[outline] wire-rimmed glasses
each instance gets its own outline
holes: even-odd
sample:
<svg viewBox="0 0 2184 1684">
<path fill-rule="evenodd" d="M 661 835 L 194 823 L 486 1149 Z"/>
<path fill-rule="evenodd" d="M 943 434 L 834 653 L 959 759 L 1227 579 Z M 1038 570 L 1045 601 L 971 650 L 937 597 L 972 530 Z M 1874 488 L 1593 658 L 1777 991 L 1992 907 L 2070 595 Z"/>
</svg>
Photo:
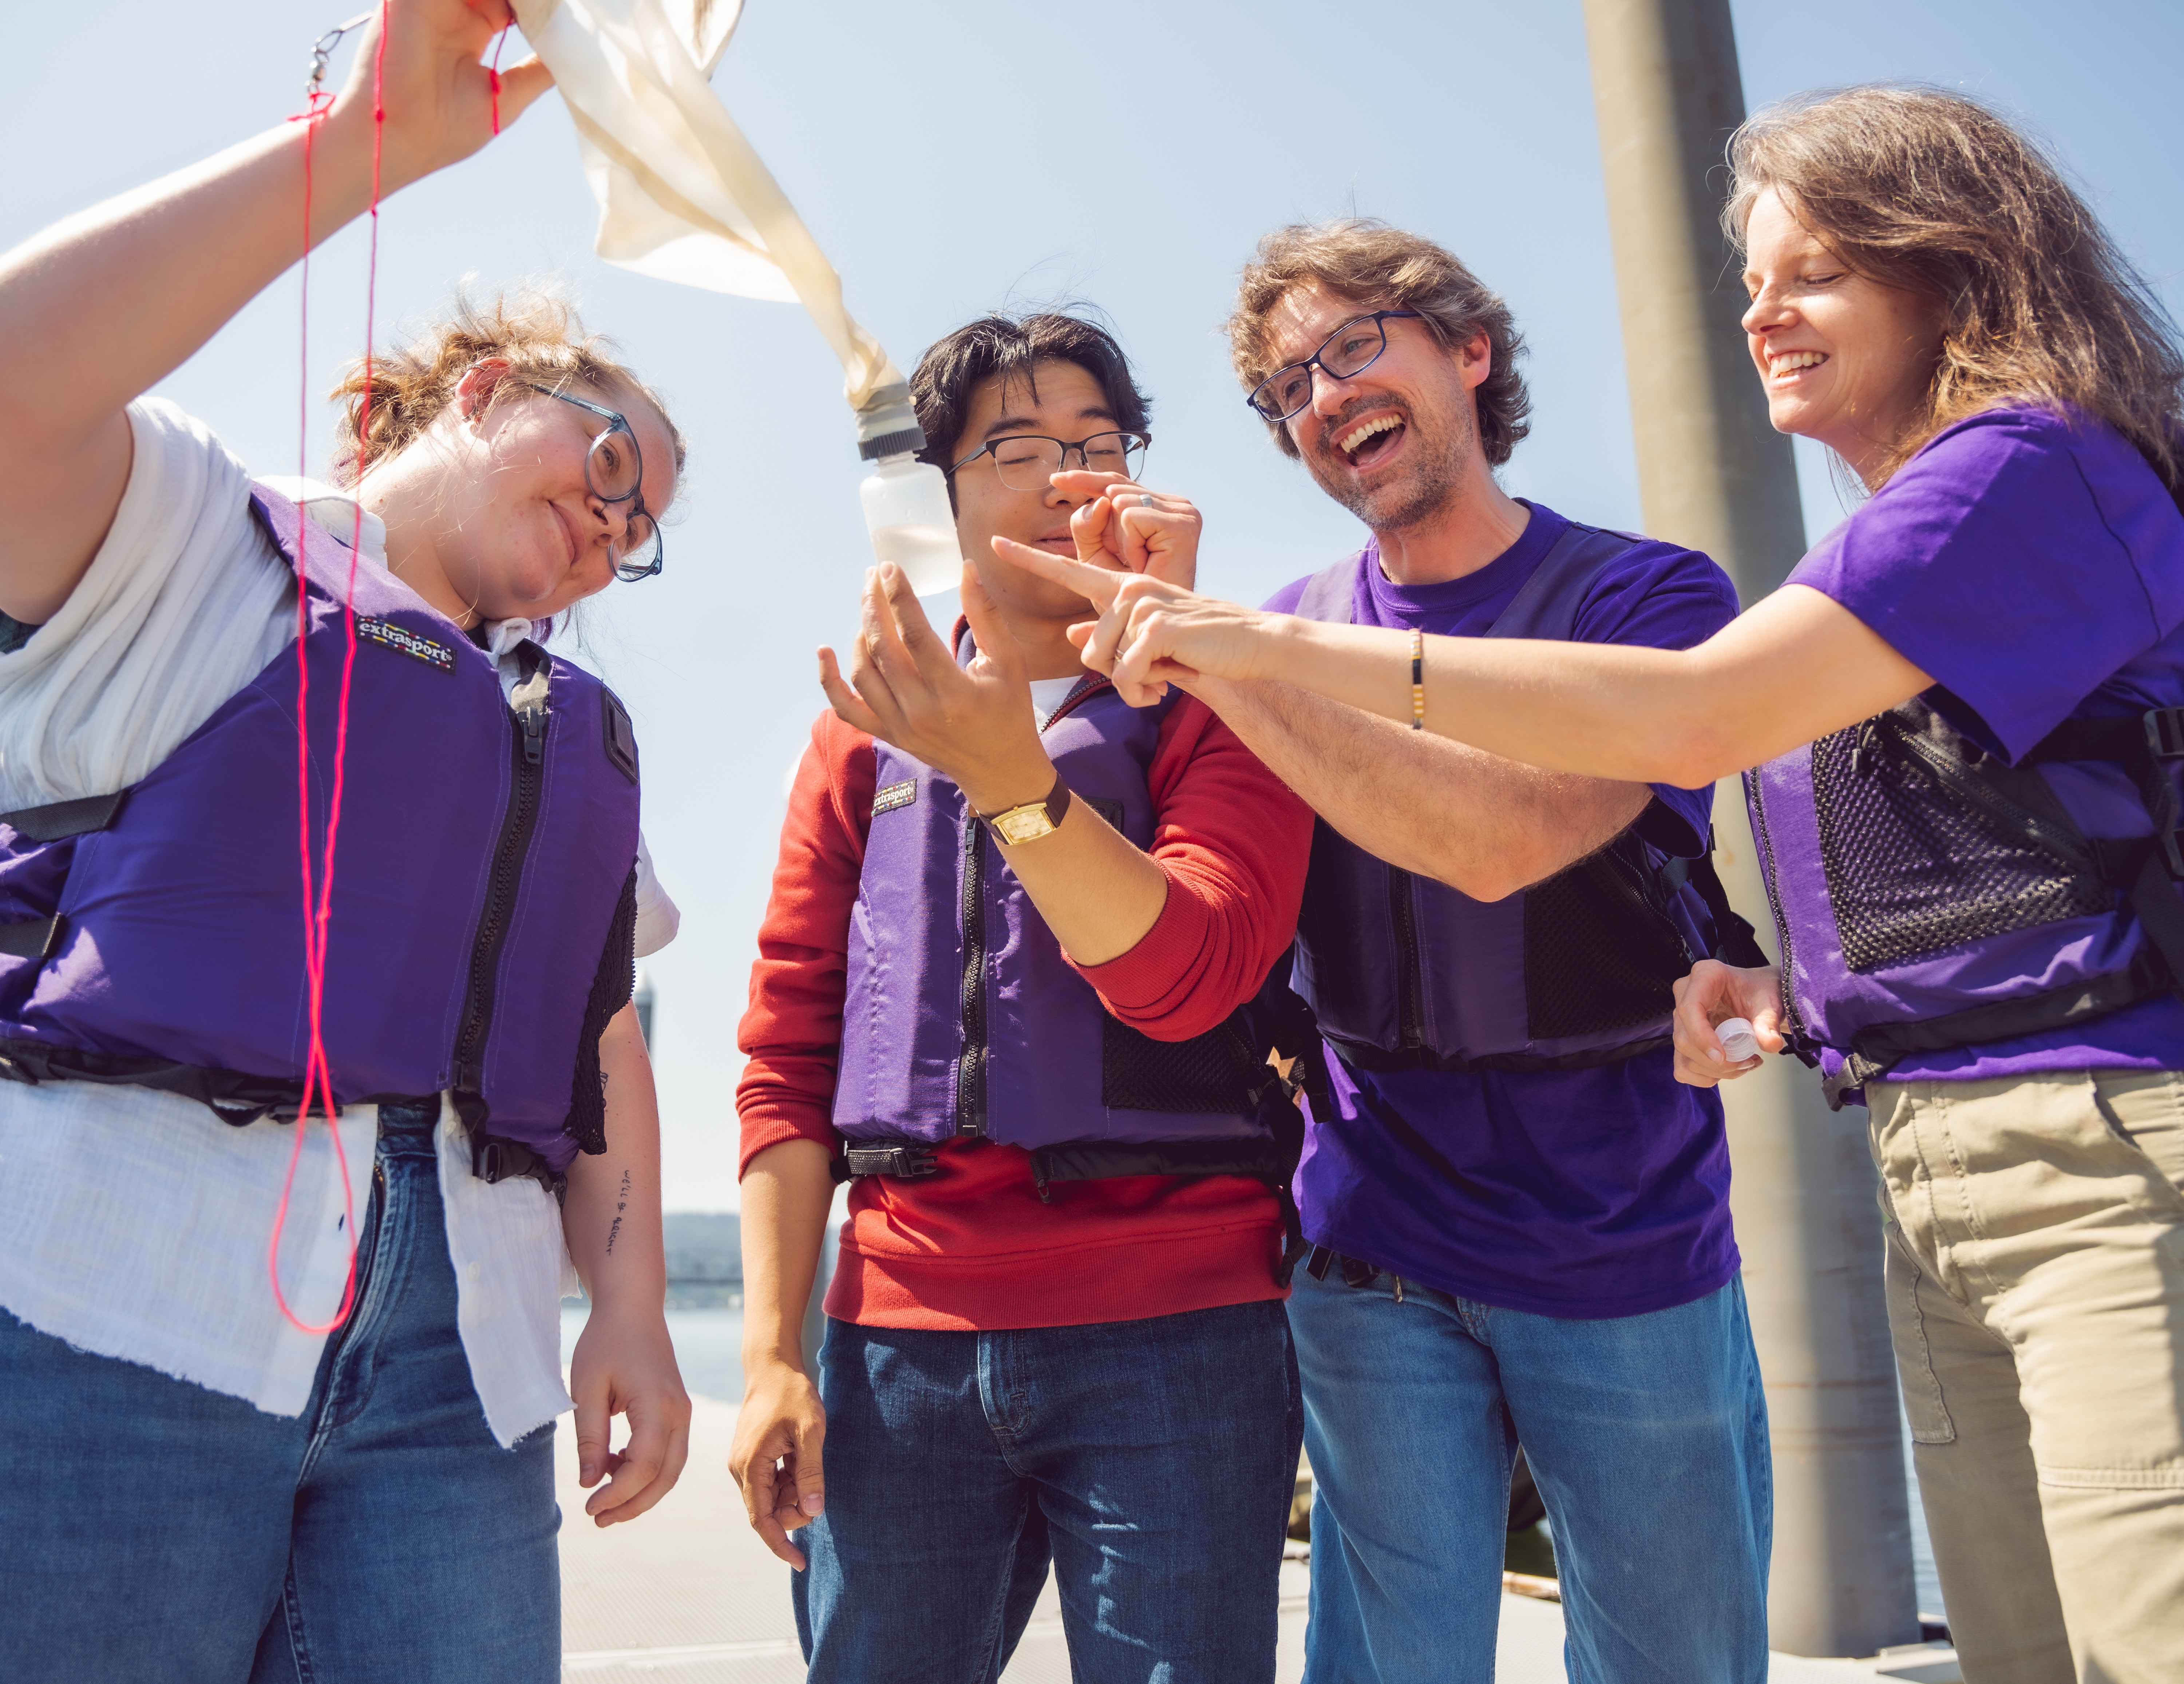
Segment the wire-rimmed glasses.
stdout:
<svg viewBox="0 0 2184 1684">
<path fill-rule="evenodd" d="M 1384 309 L 1359 316 L 1337 328 L 1309 358 L 1277 369 L 1251 392 L 1246 401 L 1255 412 L 1270 423 L 1279 424 L 1303 410 L 1312 399 L 1312 370 L 1316 365 L 1334 380 L 1346 379 L 1363 371 L 1382 354 L 1386 346 L 1384 320 L 1390 319 L 1415 318 L 1419 313 L 1406 309 Z"/>
<path fill-rule="evenodd" d="M 537 382 L 525 381 L 522 385 L 605 420 L 610 425 L 593 438 L 586 455 L 584 469 L 587 485 L 593 495 L 606 503 L 629 502 L 621 544 L 610 546 L 616 578 L 630 582 L 659 575 L 664 566 L 664 547 L 656 518 L 644 508 L 642 497 L 643 463 L 636 436 L 625 416 L 604 406 Z"/>
<path fill-rule="evenodd" d="M 1150 442 L 1149 434 L 1111 430 L 1072 442 L 1042 436 L 1013 435 L 993 439 L 961 459 L 948 470 L 952 475 L 982 456 L 991 456 L 1002 484 L 1010 489 L 1026 492 L 1046 490 L 1051 475 L 1066 470 L 1072 454 L 1084 470 L 1116 472 L 1135 481 Z"/>
</svg>

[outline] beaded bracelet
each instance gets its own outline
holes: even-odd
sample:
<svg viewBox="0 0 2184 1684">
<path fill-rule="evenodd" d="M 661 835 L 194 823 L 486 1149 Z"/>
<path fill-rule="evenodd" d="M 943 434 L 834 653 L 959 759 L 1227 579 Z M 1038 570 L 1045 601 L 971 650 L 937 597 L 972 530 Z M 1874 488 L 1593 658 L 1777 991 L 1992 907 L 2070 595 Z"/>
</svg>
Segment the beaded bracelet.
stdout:
<svg viewBox="0 0 2184 1684">
<path fill-rule="evenodd" d="M 1411 679 L 1412 725 L 1413 731 L 1423 730 L 1425 711 L 1424 688 L 1423 680 L 1423 631 L 1415 628 L 1411 634 Z"/>
</svg>

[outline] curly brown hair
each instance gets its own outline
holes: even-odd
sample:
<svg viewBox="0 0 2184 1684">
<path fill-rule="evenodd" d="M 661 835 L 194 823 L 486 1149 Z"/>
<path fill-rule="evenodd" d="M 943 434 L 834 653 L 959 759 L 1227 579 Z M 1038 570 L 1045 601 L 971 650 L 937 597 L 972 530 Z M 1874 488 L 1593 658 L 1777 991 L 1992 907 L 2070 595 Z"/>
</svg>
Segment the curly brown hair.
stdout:
<svg viewBox="0 0 2184 1684">
<path fill-rule="evenodd" d="M 1323 223 L 1291 225 L 1265 236 L 1243 270 L 1235 308 L 1226 324 L 1235 373 L 1248 392 L 1275 368 L 1268 319 L 1284 297 L 1297 286 L 1315 284 L 1367 309 L 1390 305 L 1416 311 L 1442 347 L 1453 351 L 1485 329 L 1491 345 L 1490 373 L 1474 393 L 1480 444 L 1490 464 L 1502 466 L 1529 431 L 1529 397 L 1515 364 L 1524 347 L 1507 305 L 1445 247 L 1373 218 L 1349 218 Z M 1299 455 L 1285 423 L 1269 423 L 1270 432 L 1285 455 Z"/>
<path fill-rule="evenodd" d="M 1985 104 L 1930 86 L 1873 85 L 1802 95 L 1755 114 L 1738 129 L 1728 146 L 1733 177 L 1723 225 L 1740 250 L 1755 200 L 1769 188 L 1819 241 L 1853 272 L 1930 300 L 1940 312 L 1943 337 L 1921 411 L 1871 481 L 1877 487 L 1933 435 L 1967 416 L 2004 404 L 2032 403 L 2059 411 L 2066 405 L 2109 421 L 2143 453 L 2173 492 L 2184 492 L 2184 358 L 2168 314 L 2047 152 Z"/>
<path fill-rule="evenodd" d="M 367 468 L 414 443 L 447 408 L 466 370 L 482 359 L 504 358 L 515 378 L 498 383 L 488 406 L 529 396 L 517 381 L 574 382 L 604 401 L 617 395 L 638 397 L 655 408 L 673 441 L 678 486 L 687 455 L 685 442 L 661 397 L 615 356 L 612 341 L 585 331 L 571 303 L 541 286 L 522 286 L 501 294 L 488 306 L 481 306 L 459 288 L 450 314 L 401 346 L 371 357 L 367 435 L 359 441 L 358 429 L 366 390 L 365 359 L 352 360 L 330 396 L 341 403 L 331 471 L 336 486 L 353 486 Z"/>
</svg>

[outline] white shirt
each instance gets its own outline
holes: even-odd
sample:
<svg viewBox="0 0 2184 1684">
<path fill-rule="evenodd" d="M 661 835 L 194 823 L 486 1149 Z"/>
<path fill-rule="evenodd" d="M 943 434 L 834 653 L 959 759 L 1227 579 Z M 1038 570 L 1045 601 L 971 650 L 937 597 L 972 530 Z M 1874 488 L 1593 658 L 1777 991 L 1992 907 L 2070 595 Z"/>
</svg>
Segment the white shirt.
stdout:
<svg viewBox="0 0 2184 1684">
<path fill-rule="evenodd" d="M 325 1339 L 292 1326 L 276 1305 L 265 1259 L 296 1129 L 267 1120 L 236 1129 L 192 1099 L 125 1085 L 0 1082 L 0 1306 L 39 1331 L 292 1417 L 306 1405 Z M 62 609 L 17 651 L 0 657 L 0 812 L 120 789 L 142 779 L 294 639 L 294 594 L 287 564 L 248 512 L 249 471 L 199 423 L 160 399 L 131 405 L 135 459 L 112 529 Z M 559 1300 L 576 1286 L 555 1201 L 529 1179 L 489 1185 L 471 1175 L 466 1137 L 446 1100 L 439 1131 L 440 1177 L 462 1340 L 490 1428 L 505 1446 L 571 1407 L 559 1366 Z M 281 1285 L 298 1319 L 317 1326 L 339 1307 L 351 1239 L 333 1139 L 321 1118 L 307 1127 L 281 1243 Z M 671 941 L 679 919 L 639 841 L 638 953 L 648 953 Z M 376 1107 L 355 1106 L 339 1120 L 354 1211 L 365 1211 L 376 1129 Z M 272 481 L 323 526 L 348 541 L 355 507 L 346 495 L 304 481 Z M 489 627 L 491 653 L 503 658 L 533 626 L 519 620 Z M 383 566 L 384 527 L 365 516 L 362 556 Z"/>
<path fill-rule="evenodd" d="M 1082 681 L 1083 675 L 1028 681 L 1038 729 L 1043 731 L 1055 712 L 1074 688 Z"/>
</svg>

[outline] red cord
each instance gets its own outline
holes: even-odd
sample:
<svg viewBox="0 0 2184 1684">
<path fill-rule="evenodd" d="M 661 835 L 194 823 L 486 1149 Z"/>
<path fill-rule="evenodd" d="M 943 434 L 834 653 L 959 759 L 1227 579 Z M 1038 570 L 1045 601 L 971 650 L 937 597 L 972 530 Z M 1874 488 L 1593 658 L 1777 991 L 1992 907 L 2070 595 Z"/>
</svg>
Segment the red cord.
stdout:
<svg viewBox="0 0 2184 1684">
<path fill-rule="evenodd" d="M 322 1035 L 326 951 L 337 842 L 341 817 L 357 637 L 354 597 L 361 542 L 363 514 L 360 501 L 354 503 L 350 557 L 343 600 L 345 652 L 337 707 L 333 774 L 323 866 L 315 884 L 310 844 L 310 759 L 308 726 L 309 664 L 304 645 L 309 629 L 309 602 L 304 586 L 303 555 L 310 520 L 300 510 L 298 525 L 298 805 L 309 1038 L 302 1103 L 268 1251 L 269 1276 L 277 1305 L 289 1323 L 310 1336 L 324 1335 L 345 1321 L 354 1305 L 358 1243 L 351 1185 Z M 333 1138 L 342 1185 L 349 1250 L 343 1300 L 332 1320 L 320 1326 L 307 1324 L 294 1314 L 281 1286 L 277 1256 L 315 1089 Z M 372 393 L 376 274 L 384 119 L 383 76 L 390 1 L 381 0 L 373 81 L 372 175 L 363 388 L 356 424 L 356 472 L 362 477 Z M 299 409 L 299 470 L 308 470 L 308 453 L 303 435 L 309 423 L 308 288 L 315 131 L 333 102 L 322 90 L 313 94 L 305 122 L 302 345 L 306 359 Z"/>
<path fill-rule="evenodd" d="M 497 136 L 502 132 L 499 103 L 503 78 L 499 69 L 499 59 L 510 31 L 513 25 L 504 25 L 496 38 L 493 55 L 488 68 L 489 83 L 492 100 L 491 114 L 493 136 Z"/>
</svg>

